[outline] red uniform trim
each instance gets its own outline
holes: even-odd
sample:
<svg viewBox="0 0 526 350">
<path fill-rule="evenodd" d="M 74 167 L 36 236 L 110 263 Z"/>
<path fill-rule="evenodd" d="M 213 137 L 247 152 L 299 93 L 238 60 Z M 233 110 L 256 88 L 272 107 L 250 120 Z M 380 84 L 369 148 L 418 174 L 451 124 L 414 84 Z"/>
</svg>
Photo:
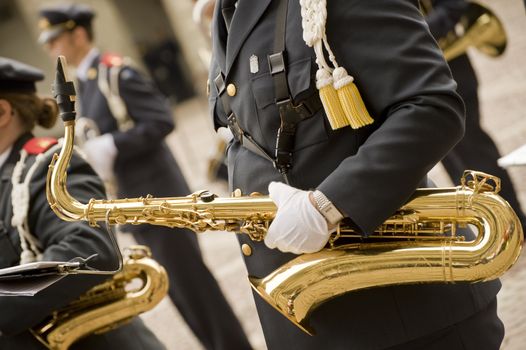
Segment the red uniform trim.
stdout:
<svg viewBox="0 0 526 350">
<path fill-rule="evenodd" d="M 106 66 L 109 67 L 117 66 L 121 66 L 123 63 L 123 57 L 120 55 L 113 53 L 104 53 L 101 57 L 101 58 L 100 62 Z"/>
<path fill-rule="evenodd" d="M 38 138 L 33 138 L 26 142 L 23 148 L 28 154 L 35 155 L 43 153 L 53 146 L 54 145 L 58 143 L 58 140 L 54 138 L 48 137 L 40 137 Z"/>
</svg>

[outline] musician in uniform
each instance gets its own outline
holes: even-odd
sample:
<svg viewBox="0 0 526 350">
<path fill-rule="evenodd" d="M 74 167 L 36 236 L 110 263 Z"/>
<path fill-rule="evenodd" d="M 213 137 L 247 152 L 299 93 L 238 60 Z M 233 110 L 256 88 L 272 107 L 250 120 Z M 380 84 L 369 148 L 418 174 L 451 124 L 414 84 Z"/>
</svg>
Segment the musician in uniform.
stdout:
<svg viewBox="0 0 526 350">
<path fill-rule="evenodd" d="M 102 53 L 94 46 L 92 24 L 94 13 L 89 6 L 78 4 L 69 4 L 43 8 L 40 12 L 42 32 L 39 41 L 45 45 L 52 57 L 64 55 L 70 64 L 77 67 L 79 110 L 79 115 L 94 121 L 101 135 L 87 140 L 83 149 L 94 168 L 104 179 L 110 179 L 114 173 L 117 187 L 117 196 L 130 198 L 149 195 L 156 197 L 187 196 L 190 190 L 177 163 L 164 140 L 174 127 L 170 109 L 166 100 L 147 79 L 118 55 Z M 145 225 L 128 225 L 123 230 L 132 232 L 138 243 L 149 246 L 155 259 L 166 268 L 170 279 L 169 296 L 191 329 L 206 349 L 246 349 L 251 347 L 240 324 L 223 295 L 217 282 L 203 261 L 196 235 L 189 230 Z"/>
<path fill-rule="evenodd" d="M 457 183 L 464 170 L 469 169 L 475 169 L 497 176 L 501 179 L 502 189 L 500 193 L 510 204 L 518 215 L 524 228 L 526 224 L 526 218 L 516 195 L 512 181 L 507 171 L 498 165 L 497 161 L 501 156 L 494 141 L 482 127 L 480 123 L 480 110 L 478 96 L 478 82 L 476 73 L 466 52 L 448 62 L 453 76 L 457 83 L 457 92 L 464 100 L 466 111 L 465 134 L 463 138 L 448 154 L 442 162 L 452 182 Z M 431 4 L 429 14 L 425 17 L 432 35 L 438 40 L 444 37 L 453 30 L 456 24 L 468 8 L 468 2 L 464 0 L 428 0 Z"/>
<path fill-rule="evenodd" d="M 308 1 L 261 0 L 222 0 L 217 2 L 213 22 L 213 55 L 209 78 L 209 103 L 216 128 L 229 127 L 235 136 L 228 148 L 229 187 L 247 194 L 254 192 L 268 193 L 279 208 L 263 242 L 254 242 L 242 234 L 239 238 L 249 276 L 265 276 L 300 253 L 314 252 L 323 248 L 336 224 L 344 217 L 363 235 L 369 234 L 406 202 L 417 187 L 431 187 L 425 175 L 462 138 L 464 127 L 464 107 L 441 51 L 430 34 L 416 1 L 392 0 L 370 1 L 348 0 Z M 498 349 L 504 334 L 504 328 L 496 313 L 496 295 L 502 285 L 496 280 L 488 283 L 425 284 L 389 286 L 351 292 L 328 301 L 315 310 L 310 317 L 310 324 L 317 334 L 308 336 L 255 294 L 255 300 L 268 349 Z M 316 87 L 323 87 L 322 63 L 330 60 L 347 69 L 346 84 L 353 78 L 371 117 L 362 127 L 344 127 L 333 130 Z M 302 34 L 302 14 L 322 20 L 326 10 L 326 39 L 321 25 L 315 26 L 308 35 Z M 322 57 L 305 43 L 314 37 L 319 45 L 329 44 L 333 51 Z M 301 11 L 300 5 L 318 5 L 315 10 Z"/>
<path fill-rule="evenodd" d="M 46 175 L 52 154 L 60 150 L 56 140 L 51 138 L 35 138 L 32 133 L 34 126 L 52 127 L 56 120 L 58 111 L 55 101 L 49 98 L 41 98 L 36 95 L 35 82 L 44 79 L 42 72 L 35 68 L 14 60 L 0 57 L 0 268 L 4 268 L 37 261 L 68 261 L 77 257 L 86 258 L 96 254 L 88 263 L 90 267 L 108 271 L 115 270 L 118 265 L 117 257 L 107 233 L 99 227 L 91 227 L 85 222 L 70 223 L 60 220 L 51 209 L 46 199 Z M 0 296 L 0 349 L 46 349 L 31 333 L 30 329 L 42 321 L 54 311 L 62 308 L 92 287 L 109 277 L 88 275 L 69 275 L 34 296 Z M 100 335 L 92 335 L 77 342 L 71 349 L 165 349 L 162 345 L 137 317 L 132 323 Z M 68 190 L 83 202 L 93 197 L 103 198 L 105 194 L 102 182 L 89 165 L 78 156 L 74 156 L 68 172 Z"/>
</svg>

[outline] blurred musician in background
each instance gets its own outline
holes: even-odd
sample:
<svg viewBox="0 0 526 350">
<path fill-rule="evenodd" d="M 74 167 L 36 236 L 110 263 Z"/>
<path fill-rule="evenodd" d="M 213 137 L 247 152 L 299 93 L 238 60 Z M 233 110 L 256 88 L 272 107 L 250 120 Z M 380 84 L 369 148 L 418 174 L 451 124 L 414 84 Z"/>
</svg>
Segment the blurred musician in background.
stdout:
<svg viewBox="0 0 526 350">
<path fill-rule="evenodd" d="M 500 157 L 496 144 L 480 124 L 480 108 L 478 96 L 478 85 L 477 76 L 466 52 L 448 61 L 452 74 L 458 85 L 457 90 L 465 102 L 466 116 L 465 134 L 463 138 L 442 161 L 447 172 L 452 181 L 456 183 L 465 169 L 473 169 L 485 172 L 500 177 L 502 184 L 501 195 L 509 202 L 519 217 L 523 227 L 526 227 L 526 219 L 516 195 L 511 179 L 507 171 L 499 166 L 497 162 Z M 462 0 L 422 0 L 421 3 L 426 14 L 426 20 L 433 35 L 438 41 L 454 30 L 461 17 L 469 9 L 469 2 Z"/>
</svg>

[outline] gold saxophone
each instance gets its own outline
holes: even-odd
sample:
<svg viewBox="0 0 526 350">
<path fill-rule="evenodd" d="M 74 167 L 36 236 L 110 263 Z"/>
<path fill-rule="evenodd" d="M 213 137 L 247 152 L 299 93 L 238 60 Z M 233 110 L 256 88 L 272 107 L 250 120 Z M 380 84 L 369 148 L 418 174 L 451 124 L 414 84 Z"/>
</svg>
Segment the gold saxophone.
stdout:
<svg viewBox="0 0 526 350">
<path fill-rule="evenodd" d="M 426 188 L 416 190 L 411 199 L 379 227 L 374 234 L 364 239 L 348 225 L 342 224 L 331 238 L 328 247 L 317 253 L 299 255 L 264 278 L 249 277 L 253 289 L 270 304 L 296 325 L 309 334 L 314 333 L 308 323 L 310 313 L 321 304 L 344 293 L 364 288 L 397 284 L 468 281 L 477 282 L 496 278 L 512 266 L 520 254 L 523 237 L 521 225 L 512 208 L 498 193 L 500 189 L 500 179 L 483 173 L 469 171 L 463 176 L 461 186 L 448 188 Z M 66 170 L 72 153 L 75 121 L 70 112 L 66 112 L 64 144 L 59 156 L 55 155 L 49 169 L 47 187 L 49 204 L 63 220 L 84 220 L 95 226 L 99 220 L 114 224 L 147 224 L 186 228 L 199 232 L 210 230 L 230 231 L 247 234 L 254 240 L 262 240 L 276 212 L 276 206 L 269 197 L 256 194 L 242 196 L 237 190 L 232 198 L 219 198 L 206 191 L 197 192 L 185 197 L 159 198 L 147 197 L 130 199 L 100 200 L 91 199 L 86 205 L 71 197 L 66 188 Z M 476 239 L 467 241 L 456 229 L 472 225 L 478 232 Z"/>
<path fill-rule="evenodd" d="M 128 253 L 124 261 L 122 270 L 107 281 L 94 287 L 79 298 L 62 309 L 55 311 L 46 319 L 31 330 L 32 334 L 50 350 L 64 350 L 69 348 L 73 343 L 81 338 L 94 333 L 99 334 L 112 330 L 130 321 L 137 315 L 151 309 L 161 301 L 168 291 L 168 278 L 165 269 L 151 258 L 151 254 L 148 247 L 143 246 L 133 246 L 128 249 Z"/>
</svg>

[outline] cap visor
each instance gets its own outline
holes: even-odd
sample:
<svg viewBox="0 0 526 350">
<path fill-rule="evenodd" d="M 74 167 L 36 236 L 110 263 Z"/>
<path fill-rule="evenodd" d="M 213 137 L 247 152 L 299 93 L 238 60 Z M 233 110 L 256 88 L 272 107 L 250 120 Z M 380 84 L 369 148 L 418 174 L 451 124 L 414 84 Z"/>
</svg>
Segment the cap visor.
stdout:
<svg viewBox="0 0 526 350">
<path fill-rule="evenodd" d="M 59 36 L 66 29 L 62 28 L 53 28 L 46 30 L 42 31 L 38 39 L 38 43 L 41 44 L 45 44 Z"/>
</svg>

